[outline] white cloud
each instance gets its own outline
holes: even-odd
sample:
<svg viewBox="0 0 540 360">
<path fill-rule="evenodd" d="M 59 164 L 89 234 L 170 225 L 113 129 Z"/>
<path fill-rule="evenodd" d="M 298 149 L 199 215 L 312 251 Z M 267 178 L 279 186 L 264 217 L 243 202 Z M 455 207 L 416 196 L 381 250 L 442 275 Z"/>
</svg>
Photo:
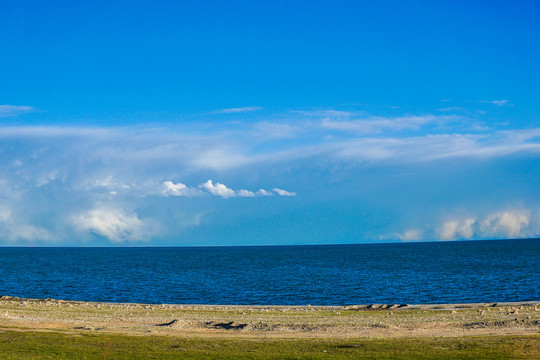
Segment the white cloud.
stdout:
<svg viewBox="0 0 540 360">
<path fill-rule="evenodd" d="M 290 112 L 296 114 L 307 117 L 314 118 L 349 118 L 355 116 L 361 116 L 366 114 L 362 111 L 348 111 L 329 109 L 316 109 L 314 110 L 295 110 Z"/>
<path fill-rule="evenodd" d="M 29 224 L 20 216 L 16 216 L 9 207 L 0 204 L 0 240 L 15 242 L 20 240 L 27 241 L 31 241 L 46 242 L 55 240 L 55 237 L 46 229 L 40 226 Z"/>
<path fill-rule="evenodd" d="M 297 162 L 309 158 L 321 158 L 362 163 L 379 162 L 391 162 L 408 163 L 461 157 L 466 158 L 476 157 L 487 158 L 500 157 L 515 153 L 540 153 L 540 128 L 504 130 L 480 129 L 476 127 L 473 133 L 461 132 L 438 133 L 422 129 L 424 125 L 443 123 L 451 118 L 427 115 L 388 118 L 372 117 L 367 120 L 351 119 L 331 119 L 318 122 L 302 121 L 292 124 L 268 121 L 225 129 L 206 129 L 204 134 L 177 128 L 151 128 L 129 127 L 122 128 L 34 127 L 0 127 L 0 138 L 7 147 L 12 141 L 17 148 L 10 162 L 19 164 L 18 172 L 36 179 L 38 175 L 48 183 L 55 179 L 65 182 L 68 177 L 85 172 L 92 174 L 96 172 L 115 177 L 117 183 L 133 183 L 132 179 L 141 177 L 141 173 L 156 172 L 156 176 L 180 176 L 187 172 L 192 173 L 208 169 L 222 172 L 262 165 L 275 165 L 286 162 Z M 33 161 L 33 157 L 42 159 L 47 157 L 47 165 L 54 165 L 54 169 Z M 416 131 L 406 136 L 394 133 L 401 129 Z M 96 176 L 90 176 L 85 181 L 88 187 L 90 181 L 95 181 Z M 174 174 L 163 169 L 179 169 Z M 379 135 L 365 136 L 366 133 Z"/>
<path fill-rule="evenodd" d="M 11 210 L 8 208 L 4 206 L 0 206 L 0 222 L 6 222 L 10 220 L 11 216 Z"/>
<path fill-rule="evenodd" d="M 228 108 L 218 110 L 211 112 L 214 114 L 232 114 L 250 112 L 259 111 L 263 109 L 262 107 L 258 106 L 250 106 L 248 107 Z"/>
<path fill-rule="evenodd" d="M 477 102 L 490 104 L 501 107 L 502 106 L 514 106 L 508 101 L 510 100 L 481 100 Z"/>
<path fill-rule="evenodd" d="M 96 177 L 95 180 L 88 179 L 87 190 L 92 191 L 100 191 L 109 192 L 109 194 L 114 193 L 114 195 L 117 195 L 119 191 L 127 191 L 131 189 L 131 185 L 115 180 L 112 175 L 109 175 L 104 177 L 100 176 Z M 55 177 L 50 176 L 51 180 L 55 180 L 59 176 L 53 176 Z M 46 184 L 52 181 L 46 181 L 45 184 Z"/>
<path fill-rule="evenodd" d="M 201 196 L 205 194 L 208 194 L 225 198 L 234 197 L 250 197 L 250 198 L 262 196 L 272 196 L 273 193 L 264 189 L 260 189 L 256 192 L 244 189 L 235 190 L 219 182 L 214 183 L 211 179 L 203 183 L 196 188 L 188 186 L 182 183 L 174 183 L 171 181 L 164 181 L 161 186 L 160 194 L 164 196 L 184 196 L 188 197 L 197 196 Z M 286 191 L 277 189 L 281 191 L 283 196 L 293 196 L 292 193 L 287 193 Z M 204 189 L 207 192 L 203 192 Z"/>
<path fill-rule="evenodd" d="M 454 220 L 445 222 L 437 231 L 438 239 L 443 240 L 468 239 L 471 239 L 474 235 L 475 231 L 474 226 L 476 223 L 476 219 L 472 218 L 468 218 L 463 220 Z"/>
<path fill-rule="evenodd" d="M 255 195 L 256 194 L 251 191 L 243 189 L 236 191 L 236 195 L 240 197 L 254 197 Z"/>
<path fill-rule="evenodd" d="M 251 137 L 260 139 L 266 141 L 269 139 L 291 139 L 296 137 L 306 132 L 307 129 L 306 124 L 293 124 L 278 122 L 273 122 L 264 121 L 253 124 Z"/>
<path fill-rule="evenodd" d="M 200 190 L 190 187 L 189 187 L 182 183 L 176 183 L 176 184 L 171 181 L 164 181 L 162 184 L 161 194 L 165 196 L 184 196 L 189 197 L 199 195 L 201 194 Z"/>
<path fill-rule="evenodd" d="M 421 230 L 415 229 L 410 229 L 401 234 L 396 234 L 396 236 L 399 240 L 404 241 L 417 241 L 422 239 L 423 233 Z"/>
<path fill-rule="evenodd" d="M 36 109 L 32 107 L 28 106 L 3 105 L 0 105 L 0 117 L 9 117 L 16 116 L 22 114 L 36 111 Z"/>
<path fill-rule="evenodd" d="M 506 211 L 489 215 L 489 216 L 480 223 L 480 229 L 483 235 L 486 236 L 514 238 L 524 237 L 528 235 L 527 231 L 530 224 L 530 213 L 522 210 L 520 211 Z"/>
<path fill-rule="evenodd" d="M 509 102 L 511 101 L 505 99 L 497 100 L 464 100 L 458 101 L 460 100 L 443 99 L 442 102 L 448 102 L 469 103 L 478 103 L 489 104 L 494 105 L 499 107 L 506 106 L 515 106 Z"/>
<path fill-rule="evenodd" d="M 437 234 L 439 239 L 444 240 L 494 238 L 520 238 L 538 236 L 538 228 L 540 224 L 535 222 L 538 220 L 531 216 L 530 211 L 524 210 L 508 210 L 489 214 L 480 219 L 473 217 L 450 220 L 443 223 L 438 227 Z"/>
<path fill-rule="evenodd" d="M 340 132 L 357 135 L 378 134 L 388 132 L 394 133 L 406 130 L 411 131 L 417 131 L 424 128 L 430 129 L 447 127 L 450 125 L 454 126 L 458 124 L 463 127 L 467 128 L 471 121 L 463 115 L 461 110 L 459 115 L 454 114 L 442 115 L 427 114 L 417 115 L 385 116 L 374 116 L 362 111 L 313 110 L 315 111 L 300 111 L 292 112 L 303 117 L 295 121 L 296 132 L 300 134 L 299 128 L 303 127 L 305 132 L 323 131 Z M 454 111 L 460 108 L 446 108 L 445 111 Z"/>
<path fill-rule="evenodd" d="M 455 106 L 456 107 L 448 107 L 437 109 L 437 111 L 444 112 L 461 112 L 467 110 L 463 107 L 459 107 Z"/>
<path fill-rule="evenodd" d="M 356 159 L 361 162 L 372 161 L 378 162 L 395 161 L 412 163 L 454 158 L 482 158 L 486 159 L 505 156 L 516 153 L 540 153 L 540 147 L 538 129 L 531 129 L 527 132 L 513 131 L 507 132 L 503 131 L 492 133 L 488 135 L 480 134 L 442 134 L 400 138 L 395 137 L 375 138 L 362 138 L 339 142 L 327 146 L 326 152 L 335 154 L 339 158 L 352 160 Z"/>
<path fill-rule="evenodd" d="M 208 180 L 208 181 L 204 183 L 199 185 L 199 188 L 203 188 L 211 194 L 216 196 L 220 196 L 224 198 L 235 197 L 254 197 L 257 195 L 253 192 L 248 190 L 242 189 L 236 191 L 219 182 L 213 183 L 212 180 Z"/>
<path fill-rule="evenodd" d="M 254 159 L 241 153 L 240 149 L 232 147 L 223 144 L 205 149 L 194 155 L 188 162 L 193 168 L 223 170 L 241 166 L 250 165 Z"/>
<path fill-rule="evenodd" d="M 294 192 L 290 192 L 282 189 L 276 188 L 272 189 L 274 192 L 281 196 L 295 196 L 298 195 Z"/>
<path fill-rule="evenodd" d="M 398 239 L 402 241 L 439 240 L 445 241 L 458 240 L 489 239 L 528 238 L 540 237 L 540 211 L 532 211 L 524 209 L 513 209 L 475 216 L 449 217 L 434 226 L 430 225 L 426 225 L 423 229 L 409 229 L 401 233 L 397 232 L 379 236 L 380 240 Z"/>
<path fill-rule="evenodd" d="M 204 189 L 213 195 L 220 196 L 225 198 L 232 197 L 236 196 L 236 192 L 233 189 L 229 188 L 225 185 L 218 182 L 215 184 L 213 184 L 212 180 L 208 180 L 208 181 L 200 185 L 199 186 L 199 187 Z"/>
<path fill-rule="evenodd" d="M 362 119 L 341 121 L 337 120 L 333 120 L 326 118 L 321 121 L 321 127 L 326 129 L 344 131 L 351 131 L 363 134 L 372 134 L 387 131 L 417 130 L 421 127 L 428 124 L 436 122 L 444 122 L 457 119 L 455 116 L 442 116 L 427 115 L 423 116 L 408 116 L 391 118 L 377 117 L 370 117 Z"/>
<path fill-rule="evenodd" d="M 55 237 L 46 229 L 42 227 L 36 226 L 29 224 L 20 224 L 15 227 L 9 229 L 7 237 L 13 241 L 20 240 L 46 242 L 50 241 L 55 240 Z"/>
<path fill-rule="evenodd" d="M 0 126 L 0 138 L 9 139 L 26 139 L 30 138 L 35 139 L 67 138 L 74 137 L 80 140 L 91 140 L 108 139 L 120 136 L 130 131 L 126 128 L 117 128 L 113 127 L 109 128 L 101 127 L 97 127 L 47 126 Z"/>
<path fill-rule="evenodd" d="M 263 196 L 273 196 L 273 193 L 264 189 L 259 189 L 256 193 L 256 195 Z"/>
<path fill-rule="evenodd" d="M 148 235 L 143 223 L 136 214 L 126 214 L 123 210 L 109 209 L 99 209 L 99 208 L 84 212 L 73 218 L 73 225 L 80 231 L 88 231 L 107 238 L 112 242 L 119 243 L 127 241 L 135 241 L 146 240 Z"/>
</svg>

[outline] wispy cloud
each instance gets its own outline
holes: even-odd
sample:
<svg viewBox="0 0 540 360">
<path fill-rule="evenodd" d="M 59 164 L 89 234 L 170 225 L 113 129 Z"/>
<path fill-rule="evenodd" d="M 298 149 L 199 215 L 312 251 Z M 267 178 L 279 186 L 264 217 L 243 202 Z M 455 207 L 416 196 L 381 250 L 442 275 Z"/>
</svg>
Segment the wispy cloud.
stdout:
<svg viewBox="0 0 540 360">
<path fill-rule="evenodd" d="M 334 160 L 365 162 L 405 162 L 432 161 L 447 158 L 469 157 L 484 158 L 505 156 L 515 153 L 538 153 L 540 149 L 540 128 L 505 130 L 478 128 L 471 132 L 445 132 L 424 130 L 423 126 L 448 121 L 453 121 L 453 117 L 438 117 L 430 115 L 392 118 L 375 118 L 368 120 L 323 120 L 319 123 L 272 124 L 267 121 L 224 130 L 207 131 L 204 135 L 173 128 L 146 128 L 134 127 L 112 128 L 46 127 L 22 126 L 0 127 L 0 137 L 5 145 L 19 140 L 13 160 L 21 164 L 19 172 L 32 171 L 31 178 L 35 178 L 36 170 L 41 166 L 27 158 L 39 148 L 39 157 L 46 156 L 49 164 L 54 163 L 56 167 L 39 170 L 40 177 L 52 181 L 69 175 L 71 160 L 79 167 L 91 166 L 109 170 L 104 176 L 113 175 L 123 170 L 130 171 L 130 164 L 136 164 L 139 169 L 179 169 L 181 173 L 206 170 L 225 171 L 271 163 L 275 164 L 322 156 Z M 286 133 L 286 137 L 268 135 L 273 132 Z M 412 131 L 406 135 L 399 133 L 400 128 Z"/>
<path fill-rule="evenodd" d="M 461 100 L 443 99 L 442 102 L 447 102 L 468 103 L 477 103 L 488 104 L 493 105 L 499 107 L 507 106 L 511 107 L 515 106 L 510 102 L 510 100 L 503 99 L 499 100 Z M 456 107 L 450 107 L 452 108 L 447 108 L 450 109 L 456 109 Z M 440 110 L 443 111 L 445 110 Z"/>
<path fill-rule="evenodd" d="M 229 108 L 227 108 L 218 110 L 210 112 L 213 114 L 233 114 L 240 113 L 253 112 L 263 110 L 263 107 L 257 106 L 251 106 L 247 107 Z"/>
<path fill-rule="evenodd" d="M 455 107 L 448 107 L 437 109 L 437 111 L 444 112 L 460 112 L 465 111 L 467 110 L 463 107 L 453 106 Z"/>
<path fill-rule="evenodd" d="M 164 170 L 174 168 L 181 170 L 178 176 L 185 172 L 194 173 L 205 169 L 224 171 L 272 163 L 276 164 L 321 156 L 335 160 L 366 162 L 405 162 L 432 161 L 447 158 L 469 157 L 484 158 L 505 156 L 515 153 L 538 153 L 540 149 L 540 128 L 505 130 L 478 128 L 473 131 L 447 132 L 427 127 L 434 124 L 454 121 L 455 117 L 426 115 L 389 118 L 376 117 L 365 120 L 329 120 L 298 122 L 292 125 L 277 123 L 264 122 L 226 129 L 210 130 L 203 134 L 188 132 L 178 128 L 143 128 L 139 127 L 105 128 L 22 126 L 0 127 L 0 137 L 6 146 L 13 141 L 19 149 L 12 154 L 20 165 L 19 172 L 31 171 L 33 179 L 40 165 L 29 160 L 38 148 L 40 157 L 48 157 L 48 164 L 54 163 L 56 167 L 39 170 L 40 177 L 52 181 L 69 175 L 71 161 L 79 167 L 90 166 L 105 169 L 112 175 L 124 170 L 129 173 L 131 164 L 137 164 L 138 168 Z M 405 129 L 412 131 L 404 135 L 398 131 Z M 286 134 L 286 138 L 277 134 L 268 135 L 273 132 Z"/>
<path fill-rule="evenodd" d="M 513 106 L 515 105 L 511 104 L 509 100 L 480 100 L 476 102 L 491 104 L 499 107 L 506 106 Z"/>
<path fill-rule="evenodd" d="M 353 133 L 355 135 L 365 135 L 382 134 L 391 132 L 416 131 L 439 131 L 451 128 L 456 128 L 462 130 L 470 127 L 471 120 L 455 108 L 446 108 L 444 112 L 456 112 L 459 114 L 410 114 L 395 116 L 374 116 L 364 111 L 320 110 L 313 110 L 293 111 L 290 113 L 295 115 L 294 119 L 294 123 L 297 133 L 299 128 L 309 131 L 336 131 Z M 291 127 L 291 122 L 285 124 Z"/>
<path fill-rule="evenodd" d="M 348 118 L 360 116 L 364 116 L 367 114 L 363 111 L 346 110 L 324 109 L 316 109 L 312 110 L 295 110 L 289 111 L 293 114 L 297 114 L 304 117 L 313 118 Z"/>
<path fill-rule="evenodd" d="M 291 196 L 295 196 L 298 195 L 294 192 L 290 192 L 282 189 L 276 188 L 275 188 L 271 190 L 275 191 L 274 192 L 281 196 L 285 196 L 289 197 Z"/>
<path fill-rule="evenodd" d="M 27 106 L 5 105 L 0 105 L 0 117 L 11 117 L 19 115 L 36 111 L 35 107 Z"/>
<path fill-rule="evenodd" d="M 377 117 L 370 117 L 362 119 L 344 121 L 325 119 L 321 120 L 321 127 L 329 130 L 350 131 L 362 134 L 372 134 L 387 131 L 418 130 L 423 126 L 437 122 L 442 123 L 457 119 L 453 116 L 443 116 L 426 115 L 424 116 L 407 116 L 391 118 Z"/>
<path fill-rule="evenodd" d="M 430 135 L 401 138 L 367 138 L 355 139 L 332 144 L 327 149 L 328 153 L 333 153 L 336 157 L 351 160 L 356 159 L 361 162 L 393 162 L 397 161 L 406 162 L 423 162 L 454 158 L 472 158 L 485 159 L 504 156 L 517 153 L 540 153 L 540 146 L 539 129 L 532 129 L 526 132 L 518 131 L 498 131 L 481 134 L 450 134 Z"/>
<path fill-rule="evenodd" d="M 292 139 L 296 138 L 309 131 L 309 125 L 302 123 L 297 123 L 293 124 L 289 123 L 277 122 L 262 121 L 256 123 L 252 125 L 251 132 L 250 136 L 255 139 L 266 139 L 267 142 L 270 139 Z"/>
</svg>

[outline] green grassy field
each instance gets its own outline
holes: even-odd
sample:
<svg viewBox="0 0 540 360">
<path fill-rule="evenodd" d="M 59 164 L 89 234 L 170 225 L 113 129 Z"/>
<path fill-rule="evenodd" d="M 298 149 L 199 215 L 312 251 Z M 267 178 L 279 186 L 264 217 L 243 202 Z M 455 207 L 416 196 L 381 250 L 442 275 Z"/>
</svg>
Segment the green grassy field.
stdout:
<svg viewBox="0 0 540 360">
<path fill-rule="evenodd" d="M 476 359 L 540 359 L 540 335 L 518 336 L 491 336 L 454 338 L 428 338 L 360 339 L 350 340 L 328 339 L 271 339 L 255 338 L 251 339 L 209 338 L 162 336 L 136 336 L 113 334 L 95 334 L 37 331 L 2 331 L 0 335 L 0 354 L 2 359 L 103 359 L 110 340 L 110 348 L 107 356 L 108 360 L 121 359 Z"/>
</svg>

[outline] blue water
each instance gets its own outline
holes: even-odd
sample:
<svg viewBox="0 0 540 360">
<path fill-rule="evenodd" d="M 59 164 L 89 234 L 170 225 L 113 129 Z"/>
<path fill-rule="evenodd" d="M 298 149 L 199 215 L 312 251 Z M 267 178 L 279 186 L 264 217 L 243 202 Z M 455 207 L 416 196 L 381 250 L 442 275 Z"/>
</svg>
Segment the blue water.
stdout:
<svg viewBox="0 0 540 360">
<path fill-rule="evenodd" d="M 382 244 L 307 246 L 131 248 L 0 248 L 0 294 L 32 298 L 48 298 L 91 301 L 192 304 L 246 304 L 335 305 L 381 303 L 423 303 L 496 302 L 540 300 L 540 239 L 524 240 Z"/>
</svg>

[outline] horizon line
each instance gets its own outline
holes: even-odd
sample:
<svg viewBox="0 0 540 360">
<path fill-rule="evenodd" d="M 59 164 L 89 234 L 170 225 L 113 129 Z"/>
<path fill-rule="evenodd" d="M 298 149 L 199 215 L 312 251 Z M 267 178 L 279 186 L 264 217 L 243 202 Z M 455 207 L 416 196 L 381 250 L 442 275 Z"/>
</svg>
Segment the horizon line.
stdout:
<svg viewBox="0 0 540 360">
<path fill-rule="evenodd" d="M 334 243 L 312 244 L 266 244 L 244 245 L 146 245 L 108 245 L 88 246 L 66 245 L 55 245 L 41 246 L 33 245 L 29 246 L 13 245 L 0 245 L 0 249 L 3 248 L 223 248 L 246 247 L 305 247 L 328 246 L 348 246 L 371 245 L 411 244 L 431 244 L 435 243 L 439 244 L 444 243 L 482 242 L 501 241 L 515 241 L 540 240 L 540 237 L 529 237 L 525 238 L 509 238 L 487 239 L 470 239 L 448 240 L 405 241 L 372 242 L 368 243 Z"/>
</svg>

